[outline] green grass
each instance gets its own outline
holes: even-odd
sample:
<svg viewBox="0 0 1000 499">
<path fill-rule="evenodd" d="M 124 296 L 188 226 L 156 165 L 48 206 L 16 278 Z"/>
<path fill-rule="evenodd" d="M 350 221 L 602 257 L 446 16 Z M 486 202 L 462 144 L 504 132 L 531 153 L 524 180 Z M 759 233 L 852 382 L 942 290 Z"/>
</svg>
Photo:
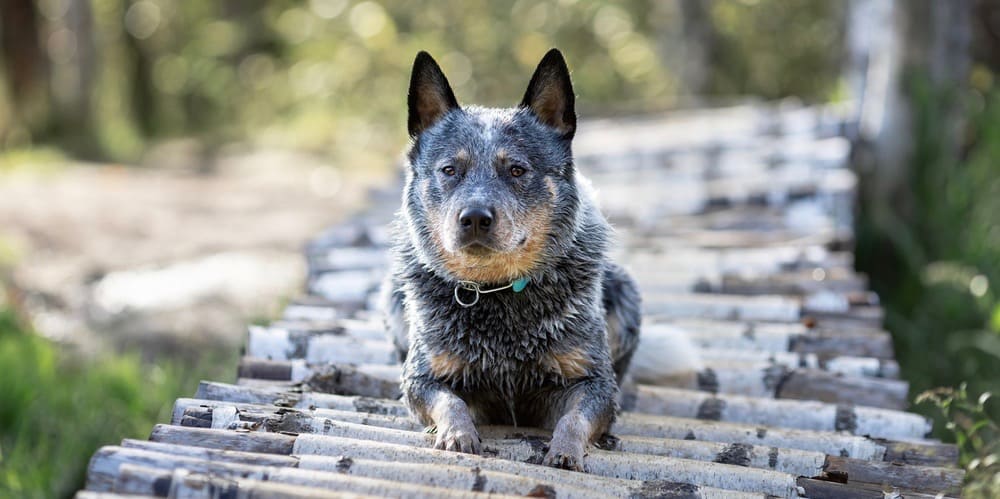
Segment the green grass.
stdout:
<svg viewBox="0 0 1000 499">
<path fill-rule="evenodd" d="M 89 457 L 102 445 L 117 444 L 122 438 L 146 438 L 155 422 L 168 422 L 173 399 L 194 394 L 199 378 L 225 379 L 233 377 L 236 352 L 209 354 L 198 361 L 185 363 L 174 360 L 142 361 L 137 353 L 85 360 L 64 354 L 57 345 L 33 333 L 17 321 L 12 313 L 0 304 L 0 497 L 68 497 L 83 486 Z"/>
</svg>

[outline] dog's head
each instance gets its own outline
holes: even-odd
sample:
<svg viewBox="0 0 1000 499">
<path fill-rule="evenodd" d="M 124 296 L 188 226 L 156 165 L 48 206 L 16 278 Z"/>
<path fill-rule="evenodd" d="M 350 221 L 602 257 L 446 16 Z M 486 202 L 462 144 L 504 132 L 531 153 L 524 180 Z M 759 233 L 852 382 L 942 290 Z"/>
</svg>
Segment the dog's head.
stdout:
<svg viewBox="0 0 1000 499">
<path fill-rule="evenodd" d="M 548 52 L 535 70 L 520 106 L 509 108 L 460 107 L 443 72 L 427 52 L 419 52 L 414 63 L 408 98 L 409 113 L 408 126 L 412 142 L 403 211 L 420 261 L 457 279 L 488 283 L 503 283 L 528 275 L 572 236 L 578 202 L 570 144 L 576 128 L 573 91 L 568 70 L 560 51 L 554 49 Z"/>
</svg>

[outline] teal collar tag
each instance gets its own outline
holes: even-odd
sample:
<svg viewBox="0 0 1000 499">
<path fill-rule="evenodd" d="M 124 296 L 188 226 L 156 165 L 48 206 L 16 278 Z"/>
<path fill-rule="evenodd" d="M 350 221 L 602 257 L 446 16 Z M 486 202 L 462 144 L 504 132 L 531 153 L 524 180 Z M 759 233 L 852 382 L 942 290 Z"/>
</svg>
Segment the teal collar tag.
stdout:
<svg viewBox="0 0 1000 499">
<path fill-rule="evenodd" d="M 478 303 L 481 294 L 491 293 L 510 288 L 516 293 L 522 292 L 531 280 L 527 277 L 523 277 L 513 281 L 508 285 L 492 289 L 482 289 L 480 285 L 473 281 L 459 281 L 454 290 L 454 297 L 456 302 L 463 307 L 470 307 Z M 462 290 L 473 294 L 471 301 L 463 301 L 459 293 Z"/>
</svg>

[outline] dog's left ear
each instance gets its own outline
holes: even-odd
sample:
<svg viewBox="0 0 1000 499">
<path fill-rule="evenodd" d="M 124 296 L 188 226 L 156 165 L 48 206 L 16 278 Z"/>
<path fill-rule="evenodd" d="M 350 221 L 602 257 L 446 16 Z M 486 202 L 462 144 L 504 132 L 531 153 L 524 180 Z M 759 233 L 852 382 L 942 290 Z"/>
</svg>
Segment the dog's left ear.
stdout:
<svg viewBox="0 0 1000 499">
<path fill-rule="evenodd" d="M 568 69 L 560 50 L 552 48 L 543 58 L 536 69 L 531 79 L 520 106 L 531 109 L 540 121 L 556 129 L 568 139 L 574 135 L 576 127 L 575 99 Z"/>
</svg>

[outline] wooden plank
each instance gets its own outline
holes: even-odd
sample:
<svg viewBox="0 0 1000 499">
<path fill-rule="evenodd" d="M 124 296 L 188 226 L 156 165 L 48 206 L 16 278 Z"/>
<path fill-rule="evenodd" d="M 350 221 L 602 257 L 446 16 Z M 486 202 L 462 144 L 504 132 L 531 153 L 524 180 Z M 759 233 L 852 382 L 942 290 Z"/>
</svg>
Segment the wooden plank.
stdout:
<svg viewBox="0 0 1000 499">
<path fill-rule="evenodd" d="M 646 413 L 766 425 L 823 431 L 845 431 L 853 434 L 896 439 L 921 438 L 931 430 L 930 422 L 921 416 L 909 413 L 884 409 L 809 401 L 760 399 L 735 395 L 713 395 L 702 392 L 644 385 L 639 385 L 634 410 Z"/>
<path fill-rule="evenodd" d="M 589 473 L 608 477 L 644 480 L 669 480 L 703 486 L 750 492 L 761 492 L 780 497 L 797 497 L 794 479 L 788 474 L 717 463 L 707 463 L 666 457 L 619 453 L 594 449 L 584 458 L 584 466 Z M 253 449 L 254 435 L 273 435 L 260 432 L 241 432 L 157 425 L 150 440 L 185 445 L 204 446 L 256 452 L 267 452 L 275 447 L 268 441 L 262 442 L 260 449 Z M 332 422 L 329 429 L 343 431 L 338 437 L 429 447 L 434 444 L 432 435 Z M 546 452 L 542 441 L 525 438 L 520 441 L 490 441 L 485 447 L 487 455 L 520 462 L 539 463 Z M 329 440 L 333 435 L 304 434 L 294 438 L 296 454 L 311 454 L 330 455 L 336 451 L 325 446 L 338 442 Z M 236 445 L 244 448 L 233 449 Z M 210 440 L 212 445 L 204 445 Z"/>
<path fill-rule="evenodd" d="M 890 462 L 863 463 L 853 459 L 829 456 L 826 462 L 824 473 L 831 475 L 847 476 L 849 483 L 864 482 L 878 485 L 886 483 L 914 491 L 932 494 L 956 495 L 960 493 L 965 474 L 964 470 L 952 468 L 944 468 L 908 465 Z"/>
<path fill-rule="evenodd" d="M 763 499 L 763 494 L 745 493 L 664 481 L 646 481 L 611 478 L 573 472 L 532 464 L 498 459 L 474 455 L 361 440 L 326 437 L 322 449 L 329 451 L 329 455 L 297 454 L 291 457 L 301 469 L 324 471 L 339 471 L 342 456 L 354 461 L 359 460 L 408 463 L 416 464 L 425 469 L 435 465 L 459 466 L 520 476 L 568 487 L 583 488 L 604 497 L 649 497 L 649 493 L 662 494 L 655 497 L 686 499 L 697 493 L 704 499 L 738 498 L 743 499 Z M 227 452 L 221 453 L 216 450 L 146 441 L 126 440 L 122 446 L 151 450 L 158 452 L 235 462 L 255 461 L 261 454 Z"/>
<path fill-rule="evenodd" d="M 697 372 L 682 373 L 657 379 L 657 385 L 716 393 L 768 398 L 811 400 L 844 404 L 848 403 L 897 410 L 905 409 L 908 405 L 907 399 L 909 386 L 905 381 L 874 378 L 844 376 L 815 369 L 792 369 L 776 364 L 747 364 L 722 367 L 709 367 Z"/>
</svg>

